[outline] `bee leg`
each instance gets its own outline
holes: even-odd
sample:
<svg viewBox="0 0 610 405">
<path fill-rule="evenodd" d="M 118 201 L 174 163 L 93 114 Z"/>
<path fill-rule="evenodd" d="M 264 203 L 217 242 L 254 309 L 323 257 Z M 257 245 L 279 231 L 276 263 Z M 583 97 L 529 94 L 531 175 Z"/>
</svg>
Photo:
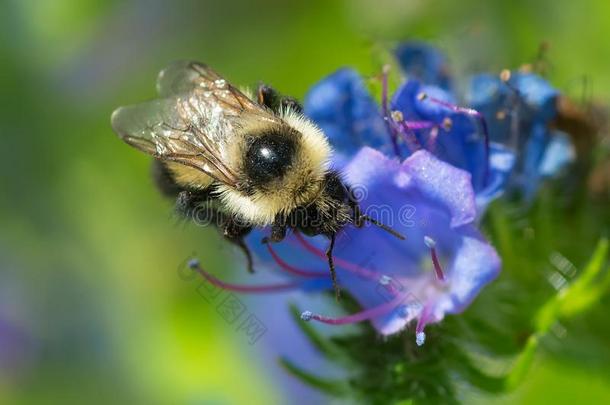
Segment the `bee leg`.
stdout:
<svg viewBox="0 0 610 405">
<path fill-rule="evenodd" d="M 237 222 L 234 217 L 225 214 L 219 213 L 219 226 L 222 231 L 224 237 L 230 242 L 242 250 L 246 258 L 247 264 L 247 269 L 249 273 L 254 273 L 253 260 L 251 252 L 244 240 L 244 237 L 251 231 L 252 227 L 242 225 Z"/>
<path fill-rule="evenodd" d="M 254 273 L 253 260 L 252 255 L 243 238 L 251 231 L 251 227 L 239 224 L 233 217 L 217 209 L 212 205 L 206 205 L 205 202 L 209 202 L 213 199 L 208 192 L 204 191 L 198 192 L 183 190 L 178 195 L 176 201 L 175 210 L 177 214 L 185 218 L 191 219 L 199 225 L 215 225 L 221 232 L 225 239 L 241 249 L 245 256 L 247 261 L 247 268 L 249 273 Z"/>
<path fill-rule="evenodd" d="M 362 217 L 363 217 L 357 200 L 353 194 L 352 190 L 348 189 L 348 193 L 349 199 L 348 203 L 349 205 L 352 210 L 354 216 L 353 218 L 353 222 L 356 227 L 360 228 L 364 225 L 364 221 Z"/>
<path fill-rule="evenodd" d="M 284 221 L 281 221 L 276 219 L 276 220 L 271 226 L 271 233 L 270 237 L 264 237 L 262 241 L 265 244 L 271 242 L 275 243 L 280 242 L 285 238 L 287 231 L 287 227 Z"/>
<path fill-rule="evenodd" d="M 216 219 L 217 213 L 211 206 L 203 204 L 211 199 L 209 193 L 205 192 L 196 192 L 185 190 L 178 192 L 175 204 L 175 213 L 185 218 L 191 219 L 199 224 L 213 223 Z"/>
<path fill-rule="evenodd" d="M 279 101 L 280 95 L 276 90 L 269 86 L 265 84 L 261 83 L 258 87 L 257 92 L 257 100 L 259 104 L 265 106 L 274 111 L 276 111 L 279 105 Z"/>
<path fill-rule="evenodd" d="M 329 267 L 331 273 L 331 277 L 336 300 L 338 301 L 340 297 L 340 289 L 337 280 L 336 273 L 333 256 L 333 252 L 335 244 L 335 233 L 329 235 L 330 241 L 329 247 L 327 248 L 326 253 L 327 258 Z"/>
<path fill-rule="evenodd" d="M 263 84 L 259 84 L 257 91 L 257 100 L 259 104 L 267 107 L 276 113 L 278 113 L 282 110 L 284 111 L 289 110 L 301 113 L 303 109 L 302 105 L 294 98 L 289 96 L 283 96 L 276 90 L 270 86 Z"/>
<path fill-rule="evenodd" d="M 242 250 L 246 258 L 247 266 L 247 271 L 252 274 L 256 271 L 254 271 L 253 260 L 252 255 L 250 250 L 243 238 L 230 239 L 229 240 Z"/>
</svg>

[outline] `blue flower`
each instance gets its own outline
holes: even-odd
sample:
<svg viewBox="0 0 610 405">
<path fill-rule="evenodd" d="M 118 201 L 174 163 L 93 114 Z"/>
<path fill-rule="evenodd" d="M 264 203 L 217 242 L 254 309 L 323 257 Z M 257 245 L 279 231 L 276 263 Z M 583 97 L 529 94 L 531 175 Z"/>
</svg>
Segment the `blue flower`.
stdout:
<svg viewBox="0 0 610 405">
<path fill-rule="evenodd" d="M 500 261 L 495 251 L 479 234 L 475 224 L 476 212 L 474 195 L 468 174 L 436 158 L 426 151 L 418 151 L 402 162 L 369 148 L 363 148 L 346 167 L 344 173 L 349 184 L 355 184 L 367 192 L 361 194 L 360 207 L 368 214 L 379 218 L 407 236 L 407 241 L 401 241 L 376 228 L 346 228 L 337 241 L 336 254 L 339 282 L 364 308 L 363 312 L 343 318 L 330 319 L 307 313 L 303 316 L 332 324 L 369 319 L 379 332 L 386 335 L 399 332 L 412 320 L 417 319 L 416 332 L 421 343 L 424 325 L 440 321 L 446 314 L 460 312 L 469 304 L 483 287 L 498 275 L 500 268 Z M 310 253 L 318 255 L 320 263 L 312 269 L 319 273 L 325 271 L 325 264 L 320 254 L 327 242 L 322 238 L 308 244 L 297 237 Z M 277 247 L 284 257 L 299 259 L 298 246 L 286 245 Z"/>
<path fill-rule="evenodd" d="M 414 41 L 401 43 L 395 50 L 395 55 L 404 73 L 413 78 L 425 83 L 439 87 L 445 90 L 450 90 L 452 86 L 452 82 L 446 55 L 436 48 L 430 46 L 424 42 Z"/>
<path fill-rule="evenodd" d="M 541 179 L 555 175 L 574 159 L 575 153 L 567 134 L 551 128 L 550 122 L 557 116 L 557 100 L 560 93 L 544 79 L 536 74 L 524 72 L 506 72 L 504 79 L 496 75 L 480 74 L 471 78 L 466 97 L 467 103 L 482 113 L 489 124 L 491 138 L 520 152 L 512 182 L 529 200 L 535 194 Z"/>
<path fill-rule="evenodd" d="M 401 112 L 408 131 L 407 136 L 412 136 L 417 146 L 429 150 L 441 159 L 470 173 L 475 192 L 479 217 L 483 214 L 487 205 L 504 191 L 514 163 L 515 158 L 513 153 L 498 143 L 487 143 L 484 124 L 477 116 L 478 112 L 457 107 L 455 97 L 447 91 L 434 85 L 426 85 L 414 80 L 409 80 L 396 91 L 392 99 L 391 110 Z M 415 123 L 429 123 L 432 127 L 426 126 L 419 128 L 415 127 Z"/>
<path fill-rule="evenodd" d="M 369 320 L 382 335 L 396 334 L 412 322 L 416 323 L 416 340 L 421 345 L 425 339 L 424 326 L 439 321 L 446 315 L 461 312 L 500 271 L 500 260 L 494 249 L 477 230 L 477 219 L 481 208 L 502 189 L 505 179 L 501 178 L 512 168 L 512 154 L 499 147 L 490 153 L 481 131 L 479 118 L 467 110 L 454 107 L 454 97 L 444 88 L 408 81 L 394 94 L 390 103 L 386 87 L 381 107 L 371 96 L 359 74 L 350 69 L 341 69 L 315 85 L 305 98 L 304 111 L 327 135 L 334 150 L 332 166 L 341 170 L 345 181 L 356 191 L 359 204 L 364 213 L 406 235 L 407 240 L 399 240 L 380 229 L 367 225 L 360 229 L 348 224 L 337 236 L 334 257 L 341 289 L 360 303 L 362 311 L 351 315 L 331 317 L 308 311 L 303 312 L 302 319 L 336 325 Z M 194 263 L 193 267 L 213 284 L 233 291 L 262 293 L 297 290 L 311 293 L 333 290 L 325 252 L 329 242 L 324 236 L 309 238 L 294 231 L 280 243 L 263 245 L 261 241 L 270 231 L 253 230 L 245 241 L 255 254 L 256 269 L 274 269 L 275 277 L 270 280 L 267 273 L 253 287 L 222 282 Z M 429 95 L 425 100 L 418 96 L 422 91 Z"/>
<path fill-rule="evenodd" d="M 369 320 L 381 334 L 388 335 L 401 331 L 412 321 L 417 320 L 416 333 L 418 343 L 422 344 L 425 337 L 424 328 L 427 324 L 440 321 L 445 315 L 460 312 L 472 301 L 483 287 L 498 275 L 500 268 L 500 261 L 495 251 L 477 231 L 475 200 L 469 174 L 438 159 L 425 150 L 417 151 L 403 161 L 388 156 L 371 148 L 364 147 L 345 165 L 343 171 L 346 182 L 358 188 L 359 205 L 365 213 L 382 221 L 408 237 L 403 242 L 380 229 L 369 226 L 359 228 L 348 226 L 338 234 L 334 255 L 339 283 L 343 290 L 356 299 L 364 309 L 360 313 L 332 318 L 306 311 L 301 318 L 332 324 L 343 324 Z M 222 282 L 194 265 L 208 280 L 221 287 L 243 292 L 268 292 L 298 289 L 310 292 L 331 290 L 332 286 L 324 252 L 328 243 L 324 237 L 307 238 L 297 232 L 290 234 L 282 243 L 262 245 L 260 240 L 268 234 L 267 230 L 255 230 L 245 241 L 256 252 L 258 268 L 274 268 L 285 275 L 283 280 L 272 284 L 245 287 Z"/>
<path fill-rule="evenodd" d="M 489 181 L 482 186 L 480 169 L 482 161 L 480 147 L 476 151 L 476 139 L 455 136 L 457 131 L 464 135 L 470 131 L 469 124 L 455 116 L 455 109 L 444 108 L 440 105 L 418 105 L 413 93 L 415 91 L 432 95 L 436 98 L 455 105 L 457 101 L 451 92 L 452 88 L 445 55 L 437 49 L 421 42 L 407 42 L 396 48 L 395 54 L 403 70 L 410 80 L 394 95 L 395 109 L 403 108 L 418 119 L 430 119 L 439 124 L 440 120 L 448 116 L 459 130 L 451 132 L 451 136 L 440 137 L 439 157 L 470 172 L 473 176 L 478 205 L 481 209 L 508 186 L 507 181 L 510 177 L 511 186 L 522 191 L 526 198 L 531 199 L 537 190 L 541 179 L 555 175 L 575 159 L 575 152 L 567 134 L 550 128 L 550 123 L 557 115 L 557 99 L 560 93 L 544 79 L 534 73 L 520 72 L 505 72 L 503 79 L 498 75 L 480 74 L 471 78 L 465 97 L 465 104 L 484 117 L 491 142 L 489 161 Z M 423 84 L 419 89 L 413 78 Z M 516 169 L 511 173 L 513 165 Z"/>
<path fill-rule="evenodd" d="M 384 114 L 365 87 L 363 80 L 354 70 L 342 69 L 324 79 L 313 87 L 305 98 L 304 111 L 330 138 L 337 156 L 334 163 L 341 168 L 348 157 L 363 146 L 370 146 L 390 156 L 396 155 L 404 159 L 416 150 L 425 149 L 451 164 L 470 172 L 476 195 L 477 209 L 480 217 L 489 202 L 500 195 L 505 187 L 514 163 L 514 154 L 500 144 L 492 143 L 488 148 L 478 119 L 467 111 L 454 106 L 456 102 L 455 97 L 443 88 L 432 85 L 425 85 L 415 80 L 409 80 L 395 92 L 385 114 L 387 118 L 384 123 Z M 398 123 L 388 115 L 397 117 L 396 112 L 400 112 Z M 420 99 L 420 94 L 427 94 L 427 99 Z M 433 77 L 443 77 L 439 73 Z M 441 101 L 448 104 L 441 105 Z"/>
<path fill-rule="evenodd" d="M 385 121 L 379 111 L 378 105 L 366 88 L 361 76 L 355 71 L 347 68 L 342 68 L 313 86 L 306 96 L 304 103 L 305 114 L 317 124 L 331 140 L 334 151 L 333 164 L 340 168 L 363 146 L 368 146 L 389 154 L 393 153 Z"/>
</svg>

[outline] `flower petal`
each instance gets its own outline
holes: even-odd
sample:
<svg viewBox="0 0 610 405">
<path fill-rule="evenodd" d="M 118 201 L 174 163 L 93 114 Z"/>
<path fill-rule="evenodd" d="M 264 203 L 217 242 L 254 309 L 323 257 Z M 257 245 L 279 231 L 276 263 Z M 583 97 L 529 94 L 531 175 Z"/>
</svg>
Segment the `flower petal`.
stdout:
<svg viewBox="0 0 610 405">
<path fill-rule="evenodd" d="M 416 78 L 425 83 L 438 86 L 448 90 L 451 86 L 451 81 L 445 55 L 436 48 L 423 42 L 410 41 L 399 45 L 395 50 L 395 54 L 404 72 L 411 77 Z"/>
<path fill-rule="evenodd" d="M 466 114 L 454 111 L 447 107 L 431 101 L 431 97 L 452 104 L 456 104 L 451 94 L 436 86 L 425 86 L 415 81 L 409 81 L 397 90 L 392 101 L 392 109 L 401 111 L 406 120 L 418 120 L 429 121 L 436 125 L 438 129 L 434 134 L 429 129 L 419 130 L 413 130 L 422 146 L 431 152 L 440 159 L 470 173 L 472 177 L 472 182 L 477 194 L 487 188 L 492 179 L 486 178 L 487 166 L 487 158 L 484 135 L 475 118 Z M 446 119 L 450 120 L 451 125 L 448 129 L 443 126 Z M 430 96 L 422 100 L 418 95 L 422 93 Z M 490 167 L 492 173 L 494 168 Z"/>
<path fill-rule="evenodd" d="M 351 69 L 344 68 L 337 71 L 314 85 L 304 99 L 304 113 L 312 119 L 327 135 L 339 159 L 343 160 L 352 155 L 361 147 L 367 145 L 383 151 L 391 152 L 387 130 L 377 104 L 367 90 L 361 77 L 357 72 Z"/>
<path fill-rule="evenodd" d="M 432 200 L 438 202 L 448 209 L 451 215 L 451 227 L 457 227 L 473 221 L 476 216 L 476 209 L 470 174 L 438 159 L 426 151 L 417 151 L 403 163 L 403 168 L 408 170 L 420 191 Z"/>
<path fill-rule="evenodd" d="M 576 156 L 576 151 L 568 135 L 560 131 L 551 131 L 551 138 L 546 148 L 539 167 L 540 174 L 544 177 L 549 177 L 554 175 L 562 170 L 566 166 L 575 160 Z"/>
<path fill-rule="evenodd" d="M 507 186 L 516 161 L 516 154 L 502 145 L 497 143 L 491 143 L 490 148 L 490 170 L 488 183 L 481 189 L 477 191 L 476 196 L 477 215 L 480 219 L 489 203 L 503 194 Z"/>
<path fill-rule="evenodd" d="M 515 164 L 516 172 L 511 182 L 512 186 L 520 190 L 526 199 L 530 199 L 534 196 L 542 178 L 553 175 L 571 159 L 570 144 L 567 138 L 553 138 L 548 124 L 557 114 L 557 100 L 559 93 L 544 78 L 531 73 L 513 72 L 506 84 L 497 76 L 488 74 L 475 76 L 471 79 L 470 88 L 466 96 L 470 104 L 484 114 L 487 120 L 491 139 L 520 151 L 519 160 Z M 551 143 L 554 139 L 558 143 Z"/>
<path fill-rule="evenodd" d="M 364 192 L 359 202 L 362 211 L 408 236 L 406 240 L 400 240 L 369 224 L 359 229 L 348 224 L 337 236 L 334 255 L 339 284 L 343 290 L 356 299 L 365 310 L 386 306 L 388 310 L 371 319 L 373 325 L 381 334 L 391 334 L 400 331 L 412 320 L 421 316 L 426 307 L 426 324 L 442 319 L 445 313 L 460 311 L 497 272 L 499 267 L 495 253 L 474 229 L 475 208 L 474 195 L 468 174 L 436 158 L 426 151 L 418 151 L 403 162 L 391 158 L 371 148 L 366 147 L 361 149 L 345 168 L 344 175 L 348 184 L 361 186 Z M 323 237 L 307 238 L 306 242 L 314 251 L 304 247 L 295 236 L 290 235 L 281 243 L 275 244 L 274 248 L 286 263 L 303 267 L 304 262 L 311 271 L 324 271 L 328 268 L 323 252 L 329 242 Z M 260 245 L 261 231 L 255 231 L 248 238 L 248 243 L 264 263 L 271 264 L 269 253 Z M 434 240 L 436 250 L 444 268 L 446 282 L 440 282 L 435 275 L 429 247 L 429 239 Z M 330 288 L 329 277 L 302 284 L 309 291 Z M 294 272 L 282 274 L 295 278 Z"/>
</svg>

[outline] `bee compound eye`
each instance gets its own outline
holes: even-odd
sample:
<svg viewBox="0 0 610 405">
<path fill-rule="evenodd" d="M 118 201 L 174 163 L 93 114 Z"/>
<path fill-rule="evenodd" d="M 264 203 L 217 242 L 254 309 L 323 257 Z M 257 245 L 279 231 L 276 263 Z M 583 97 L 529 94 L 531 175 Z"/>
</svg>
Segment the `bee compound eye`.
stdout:
<svg viewBox="0 0 610 405">
<path fill-rule="evenodd" d="M 260 183 L 265 183 L 283 176 L 287 171 L 292 163 L 295 151 L 295 143 L 290 137 L 279 134 L 272 133 L 257 137 L 249 146 L 246 154 L 245 167 L 246 175 L 253 181 Z"/>
</svg>

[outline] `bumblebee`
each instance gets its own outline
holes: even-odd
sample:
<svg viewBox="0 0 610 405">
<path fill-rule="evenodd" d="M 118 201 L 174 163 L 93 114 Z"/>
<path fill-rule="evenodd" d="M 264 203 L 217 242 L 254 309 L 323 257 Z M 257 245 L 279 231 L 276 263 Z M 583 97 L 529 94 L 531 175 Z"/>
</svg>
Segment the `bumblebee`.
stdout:
<svg viewBox="0 0 610 405">
<path fill-rule="evenodd" d="M 338 295 L 338 289 L 332 253 L 337 232 L 350 223 L 360 228 L 367 221 L 375 224 L 401 238 L 396 232 L 361 213 L 349 186 L 342 181 L 341 174 L 330 167 L 331 149 L 328 139 L 318 127 L 301 113 L 301 107 L 295 99 L 282 96 L 269 86 L 260 85 L 253 96 L 241 91 L 203 63 L 185 61 L 174 63 L 159 73 L 157 83 L 158 99 L 135 105 L 118 108 L 111 116 L 112 127 L 123 141 L 155 158 L 153 169 L 158 186 L 163 193 L 176 199 L 176 210 L 185 217 L 192 217 L 195 212 L 202 219 L 215 224 L 227 240 L 242 248 L 248 258 L 248 269 L 252 272 L 252 258 L 243 238 L 255 227 L 270 227 L 270 236 L 264 239 L 264 243 L 281 242 L 290 228 L 309 236 L 324 235 L 330 242 L 326 253 L 334 287 Z"/>
</svg>

